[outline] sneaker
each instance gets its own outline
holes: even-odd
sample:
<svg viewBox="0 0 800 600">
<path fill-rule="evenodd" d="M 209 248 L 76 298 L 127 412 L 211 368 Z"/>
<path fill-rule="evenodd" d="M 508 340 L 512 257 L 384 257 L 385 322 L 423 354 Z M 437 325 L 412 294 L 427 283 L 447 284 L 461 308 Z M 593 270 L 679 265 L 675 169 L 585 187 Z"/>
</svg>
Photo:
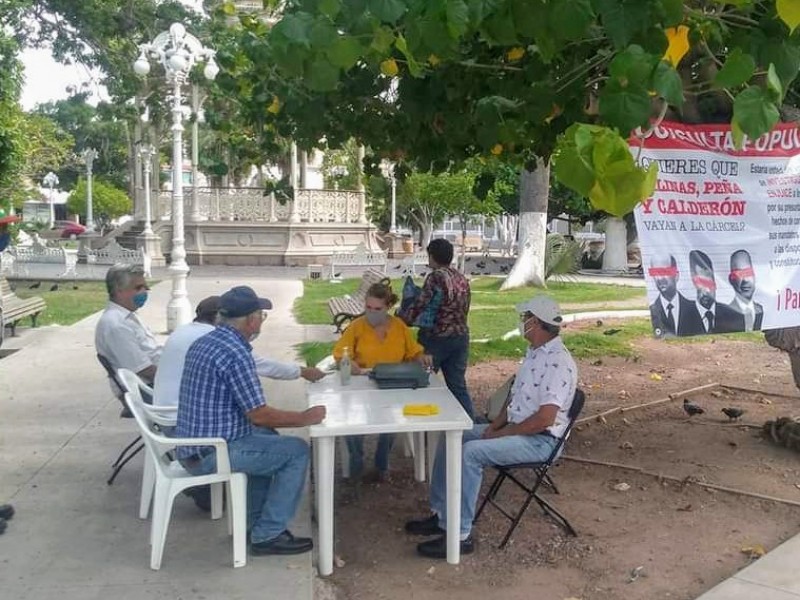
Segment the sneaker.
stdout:
<svg viewBox="0 0 800 600">
<path fill-rule="evenodd" d="M 434 514 L 429 517 L 424 519 L 407 521 L 405 525 L 405 531 L 410 534 L 415 535 L 426 536 L 441 535 L 446 532 L 439 526 L 439 519 L 438 515 Z"/>
<path fill-rule="evenodd" d="M 301 554 L 310 551 L 313 547 L 313 542 L 311 538 L 294 537 L 287 529 L 278 536 L 269 541 L 259 542 L 254 542 L 250 544 L 250 550 L 253 555 L 290 555 Z"/>
<path fill-rule="evenodd" d="M 434 539 L 423 542 L 417 545 L 417 551 L 420 555 L 428 558 L 443 559 L 447 559 L 447 543 L 446 536 L 443 535 Z M 474 552 L 474 542 L 471 535 L 465 540 L 460 541 L 460 551 L 463 556 Z"/>
</svg>

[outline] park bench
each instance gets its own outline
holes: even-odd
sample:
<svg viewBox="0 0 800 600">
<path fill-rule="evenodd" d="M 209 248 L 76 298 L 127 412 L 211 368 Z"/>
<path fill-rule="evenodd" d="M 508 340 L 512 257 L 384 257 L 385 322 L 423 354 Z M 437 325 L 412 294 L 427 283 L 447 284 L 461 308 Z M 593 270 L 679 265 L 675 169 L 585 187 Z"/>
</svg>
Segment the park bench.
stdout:
<svg viewBox="0 0 800 600">
<path fill-rule="evenodd" d="M 375 251 L 368 250 L 362 243 L 350 251 L 333 252 L 330 262 L 331 272 L 331 279 L 340 279 L 343 269 L 356 267 L 363 268 L 379 268 L 385 275 L 387 264 L 387 256 L 385 252 L 379 250 Z"/>
<path fill-rule="evenodd" d="M 132 250 L 120 246 L 116 240 L 112 240 L 107 245 L 102 248 L 87 251 L 87 265 L 89 265 L 90 271 L 94 274 L 94 267 L 98 265 L 111 266 L 116 264 L 133 265 L 142 265 L 146 277 L 151 277 L 151 260 L 149 255 L 145 253 L 143 249 Z"/>
<path fill-rule="evenodd" d="M 420 250 L 404 258 L 403 259 L 401 264 L 404 275 L 410 275 L 416 278 L 417 272 L 417 268 L 419 267 L 421 271 L 427 269 L 429 262 L 428 252 L 424 250 Z"/>
<path fill-rule="evenodd" d="M 6 278 L 0 275 L 0 320 L 4 328 L 7 327 L 11 329 L 11 336 L 15 335 L 17 322 L 26 317 L 30 317 L 32 326 L 36 328 L 36 320 L 40 312 L 46 308 L 46 303 L 40 296 L 24 299 L 20 298 L 15 294 Z"/>
<path fill-rule="evenodd" d="M 390 284 L 390 279 L 386 277 L 384 273 L 374 269 L 369 269 L 363 274 L 359 289 L 351 295 L 333 297 L 328 300 L 328 307 L 331 314 L 337 333 L 342 333 L 344 324 L 359 316 L 364 313 L 364 308 L 367 292 L 370 286 L 376 283 L 381 283 Z"/>
</svg>

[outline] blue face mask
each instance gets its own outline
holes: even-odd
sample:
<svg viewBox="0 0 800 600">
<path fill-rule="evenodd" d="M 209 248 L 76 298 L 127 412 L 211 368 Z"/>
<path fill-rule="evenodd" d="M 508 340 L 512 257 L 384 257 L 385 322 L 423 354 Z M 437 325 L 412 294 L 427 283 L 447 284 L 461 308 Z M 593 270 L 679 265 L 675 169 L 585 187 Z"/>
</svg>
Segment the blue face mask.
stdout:
<svg viewBox="0 0 800 600">
<path fill-rule="evenodd" d="M 135 307 L 138 309 L 144 306 L 148 298 L 148 291 L 144 291 L 134 295 L 132 299 Z"/>
</svg>

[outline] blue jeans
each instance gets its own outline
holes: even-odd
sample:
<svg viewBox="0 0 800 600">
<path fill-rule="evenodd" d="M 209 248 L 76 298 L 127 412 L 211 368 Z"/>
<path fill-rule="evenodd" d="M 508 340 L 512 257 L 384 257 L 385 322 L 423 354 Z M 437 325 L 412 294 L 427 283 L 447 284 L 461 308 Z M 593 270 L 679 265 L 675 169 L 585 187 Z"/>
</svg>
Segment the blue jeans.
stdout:
<svg viewBox="0 0 800 600">
<path fill-rule="evenodd" d="M 443 336 L 435 336 L 421 330 L 418 337 L 419 343 L 424 347 L 425 351 L 433 357 L 435 370 L 441 369 L 448 388 L 471 418 L 474 418 L 474 407 L 467 388 L 465 378 L 469 352 L 469 335 Z"/>
<path fill-rule="evenodd" d="M 246 473 L 248 477 L 247 524 L 251 542 L 256 543 L 272 540 L 286 530 L 295 513 L 304 488 L 309 457 L 309 447 L 305 441 L 297 437 L 280 435 L 272 429 L 254 428 L 253 434 L 228 442 L 228 450 L 232 471 Z M 208 474 L 216 470 L 216 455 L 213 451 L 193 464 L 181 461 L 192 475 Z"/>
<path fill-rule="evenodd" d="M 364 436 L 346 436 L 346 442 L 350 458 L 349 461 L 351 478 L 358 478 L 361 474 L 363 470 L 363 454 Z M 379 434 L 375 457 L 375 467 L 382 473 L 387 472 L 389 467 L 389 455 L 393 444 L 394 438 L 394 434 Z"/>
<path fill-rule="evenodd" d="M 464 433 L 462 449 L 462 482 L 460 531 L 462 538 L 471 532 L 477 502 L 482 482 L 483 468 L 487 466 L 546 461 L 558 440 L 541 434 L 531 436 L 515 435 L 485 440 L 481 437 L 488 424 L 479 424 Z M 443 435 L 438 445 L 430 487 L 430 507 L 439 517 L 439 526 L 445 530 L 447 526 L 446 465 L 445 440 Z"/>
</svg>

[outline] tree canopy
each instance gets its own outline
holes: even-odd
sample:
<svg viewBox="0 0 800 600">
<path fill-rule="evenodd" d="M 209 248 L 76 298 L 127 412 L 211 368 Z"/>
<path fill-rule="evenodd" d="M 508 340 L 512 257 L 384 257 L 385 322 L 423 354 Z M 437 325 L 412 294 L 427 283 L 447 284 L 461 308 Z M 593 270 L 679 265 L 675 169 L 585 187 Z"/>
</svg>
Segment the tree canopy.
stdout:
<svg viewBox="0 0 800 600">
<path fill-rule="evenodd" d="M 590 198 L 595 207 L 622 216 L 653 189 L 656 172 L 639 170 L 628 149 L 628 134 L 669 113 L 690 119 L 712 112 L 718 118 L 730 119 L 738 145 L 769 131 L 779 121 L 779 111 L 800 67 L 800 38 L 793 33 L 800 20 L 798 3 L 781 0 L 300 0 L 281 2 L 267 0 L 266 6 L 280 9 L 273 27 L 253 16 L 242 16 L 236 54 L 227 57 L 223 66 L 237 65 L 228 83 L 248 92 L 241 102 L 270 129 L 312 145 L 324 135 L 331 145 L 354 136 L 382 156 L 412 163 L 422 170 L 442 170 L 475 155 L 502 157 L 511 163 L 533 167 L 536 157 L 555 158 L 556 175 L 565 185 Z M 220 7 L 222 14 L 235 15 L 232 3 Z"/>
</svg>

